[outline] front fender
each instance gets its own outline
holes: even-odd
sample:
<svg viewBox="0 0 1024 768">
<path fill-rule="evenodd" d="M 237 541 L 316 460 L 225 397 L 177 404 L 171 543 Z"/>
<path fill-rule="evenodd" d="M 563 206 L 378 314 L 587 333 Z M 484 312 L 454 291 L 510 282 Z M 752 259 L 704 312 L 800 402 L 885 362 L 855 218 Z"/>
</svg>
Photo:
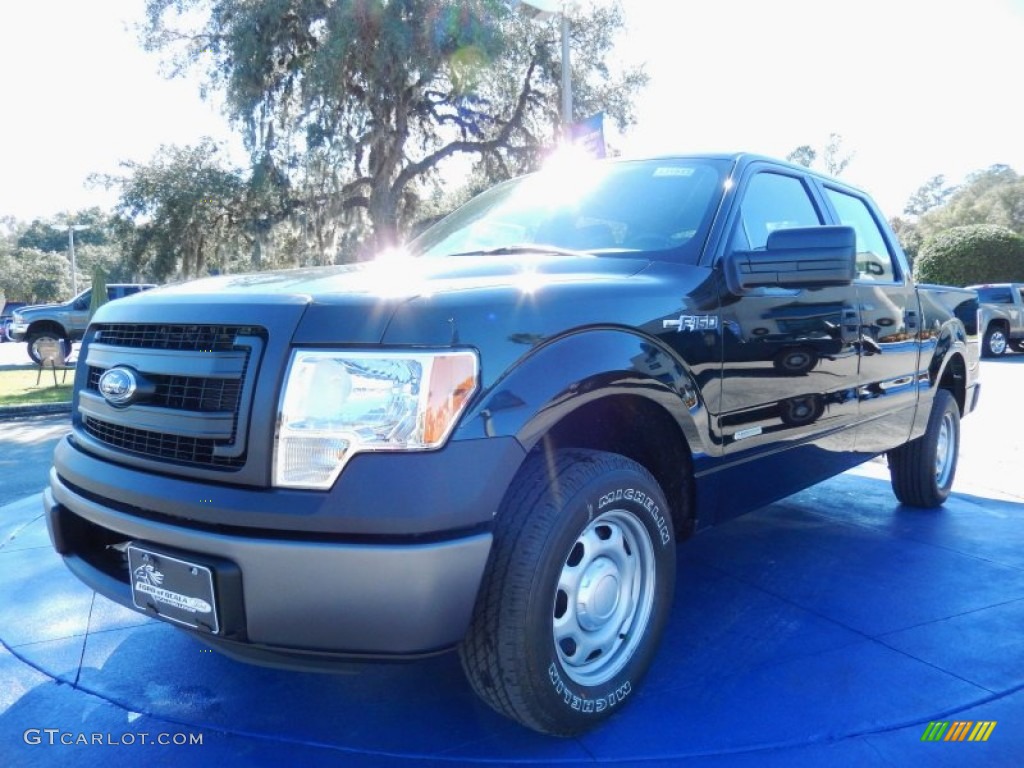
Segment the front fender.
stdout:
<svg viewBox="0 0 1024 768">
<path fill-rule="evenodd" d="M 681 360 L 655 338 L 622 328 L 602 328 L 577 331 L 538 345 L 501 376 L 479 399 L 465 416 L 453 439 L 475 439 L 491 436 L 515 436 L 528 451 L 556 424 L 575 410 L 596 399 L 616 395 L 638 396 L 654 402 L 673 416 L 687 440 L 694 458 L 713 451 L 708 430 L 708 417 L 692 374 Z"/>
</svg>

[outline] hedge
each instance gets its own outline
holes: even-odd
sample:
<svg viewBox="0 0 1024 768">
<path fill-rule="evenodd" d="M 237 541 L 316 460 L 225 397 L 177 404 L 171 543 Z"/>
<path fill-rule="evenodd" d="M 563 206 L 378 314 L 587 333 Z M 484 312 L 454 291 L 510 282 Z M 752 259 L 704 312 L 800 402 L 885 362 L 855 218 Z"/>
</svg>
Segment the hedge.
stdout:
<svg viewBox="0 0 1024 768">
<path fill-rule="evenodd" d="M 1024 282 L 1024 238 L 1007 228 L 994 225 L 970 225 L 951 228 L 936 235 L 923 245 L 915 262 L 915 276 L 918 282 L 963 286 L 982 283 L 1007 282 Z"/>
</svg>

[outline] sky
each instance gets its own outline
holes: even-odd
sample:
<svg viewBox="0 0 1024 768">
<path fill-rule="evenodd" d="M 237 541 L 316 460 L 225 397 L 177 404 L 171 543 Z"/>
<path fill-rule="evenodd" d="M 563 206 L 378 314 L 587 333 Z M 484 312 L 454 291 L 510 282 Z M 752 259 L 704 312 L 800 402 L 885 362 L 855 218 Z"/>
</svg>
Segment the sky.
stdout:
<svg viewBox="0 0 1024 768">
<path fill-rule="evenodd" d="M 781 158 L 804 143 L 822 150 L 832 132 L 842 135 L 844 150 L 854 155 L 842 178 L 871 192 L 888 216 L 899 215 L 909 195 L 934 175 L 944 174 L 950 183 L 960 183 L 967 174 L 1001 162 L 1024 174 L 1024 111 L 1020 105 L 1024 67 L 1024 0 L 622 0 L 628 30 L 616 52 L 623 61 L 645 65 L 651 84 L 636 97 L 638 125 L 611 141 L 631 155 L 677 151 L 752 151 Z M 38 2 L 0 3 L 0 90 L 4 106 L 0 124 L 0 213 L 26 221 L 91 206 L 112 207 L 114 193 L 84 184 L 90 173 L 117 173 L 121 160 L 148 161 L 161 144 L 189 144 L 207 134 L 225 140 L 232 135 L 218 103 L 201 101 L 196 80 L 166 80 L 160 73 L 160 56 L 142 51 L 133 25 L 142 19 L 144 0 L 53 0 Z"/>
</svg>

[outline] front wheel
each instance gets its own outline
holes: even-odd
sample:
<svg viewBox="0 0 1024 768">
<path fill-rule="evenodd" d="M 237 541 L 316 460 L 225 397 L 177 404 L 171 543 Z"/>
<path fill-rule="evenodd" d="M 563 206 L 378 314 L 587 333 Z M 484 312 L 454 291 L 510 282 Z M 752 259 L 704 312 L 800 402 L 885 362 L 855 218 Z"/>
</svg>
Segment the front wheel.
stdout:
<svg viewBox="0 0 1024 768">
<path fill-rule="evenodd" d="M 999 326 L 993 325 L 988 328 L 983 338 L 982 351 L 983 357 L 993 358 L 1001 356 L 1006 352 L 1008 344 L 1006 332 Z"/>
<path fill-rule="evenodd" d="M 941 506 L 950 494 L 957 466 L 960 435 L 960 415 L 958 406 L 952 394 L 947 389 L 939 389 L 935 393 L 926 433 L 922 436 L 888 452 L 888 458 L 893 490 L 899 501 L 910 506 L 929 508 Z"/>
<path fill-rule="evenodd" d="M 498 514 L 493 548 L 468 634 L 459 650 L 463 667 L 475 692 L 494 709 L 534 730 L 567 737 L 588 730 L 625 706 L 651 663 L 670 610 L 675 579 L 675 542 L 668 505 L 656 481 L 641 465 L 616 454 L 573 449 L 530 457 L 516 478 Z"/>
<path fill-rule="evenodd" d="M 63 349 L 65 361 L 71 355 L 72 343 L 68 338 L 51 331 L 40 331 L 32 334 L 26 339 L 28 355 L 36 365 L 40 365 L 45 355 L 47 348 L 54 348 Z"/>
</svg>

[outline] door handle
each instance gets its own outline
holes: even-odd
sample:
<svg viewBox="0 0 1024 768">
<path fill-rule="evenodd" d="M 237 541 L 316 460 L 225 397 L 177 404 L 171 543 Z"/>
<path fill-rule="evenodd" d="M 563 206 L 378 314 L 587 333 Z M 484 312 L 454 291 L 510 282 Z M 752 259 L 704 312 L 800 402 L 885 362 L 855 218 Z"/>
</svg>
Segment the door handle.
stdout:
<svg viewBox="0 0 1024 768">
<path fill-rule="evenodd" d="M 920 329 L 918 313 L 916 310 L 906 310 L 904 314 L 904 320 L 908 334 L 910 332 L 917 333 Z"/>
</svg>

